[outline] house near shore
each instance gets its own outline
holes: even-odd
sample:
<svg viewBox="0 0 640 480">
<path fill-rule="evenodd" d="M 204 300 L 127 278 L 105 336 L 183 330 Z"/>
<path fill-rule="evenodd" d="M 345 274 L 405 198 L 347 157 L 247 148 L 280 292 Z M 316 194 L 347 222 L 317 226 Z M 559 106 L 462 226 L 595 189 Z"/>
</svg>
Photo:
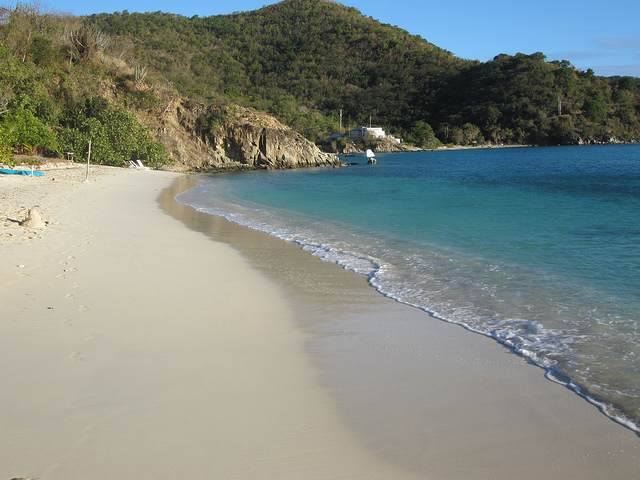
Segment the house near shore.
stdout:
<svg viewBox="0 0 640 480">
<path fill-rule="evenodd" d="M 383 129 L 379 127 L 368 127 L 362 126 L 354 129 L 350 131 L 349 137 L 352 139 L 365 139 L 386 138 L 394 141 L 401 144 L 401 140 L 396 138 L 391 135 L 387 135 Z"/>
<path fill-rule="evenodd" d="M 370 127 L 360 126 L 350 131 L 350 138 L 354 139 L 357 138 L 363 138 L 367 139 L 376 138 L 386 138 L 386 133 L 382 128 L 378 127 Z"/>
</svg>

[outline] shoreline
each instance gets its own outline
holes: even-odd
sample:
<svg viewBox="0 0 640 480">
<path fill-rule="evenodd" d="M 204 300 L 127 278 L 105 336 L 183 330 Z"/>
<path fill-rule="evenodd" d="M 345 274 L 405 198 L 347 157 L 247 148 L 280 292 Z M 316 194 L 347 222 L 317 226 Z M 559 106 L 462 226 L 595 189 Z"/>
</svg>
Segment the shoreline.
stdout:
<svg viewBox="0 0 640 480">
<path fill-rule="evenodd" d="M 171 214 L 193 229 L 202 232 L 239 250 L 245 258 L 284 288 L 296 305 L 298 322 L 312 336 L 307 349 L 324 371 L 324 384 L 333 392 L 345 419 L 380 458 L 405 466 L 425 478 L 505 478 L 511 478 L 513 472 L 561 478 L 598 478 L 615 472 L 621 478 L 633 478 L 640 469 L 636 454 L 640 441 L 632 430 L 608 417 L 595 405 L 566 386 L 547 379 L 545 370 L 493 339 L 432 316 L 423 310 L 386 297 L 369 284 L 366 277 L 315 257 L 297 245 L 182 205 Z M 444 417 L 435 422 L 436 431 L 458 433 L 454 442 L 436 447 L 429 431 L 434 429 L 433 409 Z M 459 448 L 470 456 L 461 465 L 439 465 L 439 457 L 450 455 Z M 415 379 L 432 379 L 438 387 L 435 392 Z M 189 186 L 181 185 L 170 192 L 172 198 Z M 623 445 L 616 454 L 611 451 L 615 444 Z M 385 379 L 379 376 L 384 371 L 391 372 Z M 415 399 L 428 400 L 422 405 Z"/>
<path fill-rule="evenodd" d="M 191 183 L 187 176 L 158 172 L 95 170 L 106 172 L 68 190 L 61 182 L 39 183 L 39 203 L 48 226 L 44 231 L 16 233 L 0 246 L 3 284 L 0 294 L 5 313 L 0 323 L 0 358 L 6 367 L 0 385 L 5 394 L 0 399 L 3 457 L 0 476 L 64 479 L 109 478 L 133 474 L 148 478 L 195 476 L 229 478 L 512 478 L 514 474 L 555 478 L 635 478 L 640 468 L 639 438 L 570 391 L 545 379 L 541 370 L 492 341 L 380 295 L 361 276 L 310 255 L 300 247 L 178 204 L 172 197 Z M 6 228 L 21 231 L 13 221 Z"/>
<path fill-rule="evenodd" d="M 387 150 L 376 151 L 375 154 L 404 153 L 435 152 L 454 151 L 479 150 L 496 149 L 542 148 L 569 147 L 585 147 L 606 146 L 629 145 L 636 145 L 640 142 L 630 141 L 624 142 L 612 142 L 564 144 L 539 145 L 537 144 L 491 144 L 469 145 L 445 145 L 435 148 L 408 147 L 404 150 L 393 151 Z M 360 156 L 364 155 L 364 151 L 358 149 L 357 151 L 348 153 L 335 153 L 336 155 L 345 157 L 354 156 Z"/>
</svg>

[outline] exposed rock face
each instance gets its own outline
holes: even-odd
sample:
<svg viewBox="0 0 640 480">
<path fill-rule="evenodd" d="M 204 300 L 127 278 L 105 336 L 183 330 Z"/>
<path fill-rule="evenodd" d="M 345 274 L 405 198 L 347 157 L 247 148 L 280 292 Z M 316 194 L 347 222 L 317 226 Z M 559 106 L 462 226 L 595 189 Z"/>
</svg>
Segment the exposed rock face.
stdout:
<svg viewBox="0 0 640 480">
<path fill-rule="evenodd" d="M 393 153 L 413 151 L 414 149 L 405 144 L 401 144 L 389 138 L 367 139 L 369 140 L 357 139 L 349 139 L 342 148 L 336 141 L 328 143 L 323 147 L 325 151 L 334 153 L 345 154 L 357 154 L 362 153 L 369 148 L 378 153 Z"/>
<path fill-rule="evenodd" d="M 179 101 L 175 101 L 164 110 L 156 135 L 165 145 L 170 155 L 185 169 L 206 170 L 260 169 L 273 168 L 292 168 L 314 166 L 339 166 L 343 165 L 337 156 L 321 152 L 316 146 L 288 127 L 284 126 L 271 116 L 244 107 L 223 105 L 207 106 L 199 104 L 184 104 Z"/>
<path fill-rule="evenodd" d="M 393 140 L 387 138 L 379 139 L 379 144 L 376 146 L 375 151 L 377 153 L 391 153 L 406 152 L 410 150 L 410 148 L 404 144 L 401 144 Z"/>
</svg>

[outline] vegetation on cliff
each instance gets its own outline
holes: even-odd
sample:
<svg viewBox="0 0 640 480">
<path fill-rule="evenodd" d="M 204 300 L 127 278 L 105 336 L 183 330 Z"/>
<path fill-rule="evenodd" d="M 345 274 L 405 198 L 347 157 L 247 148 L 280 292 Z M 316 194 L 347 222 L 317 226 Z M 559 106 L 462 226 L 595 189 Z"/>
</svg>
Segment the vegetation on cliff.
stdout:
<svg viewBox="0 0 640 480">
<path fill-rule="evenodd" d="M 131 56 L 123 55 L 121 40 L 108 34 L 86 19 L 46 12 L 33 5 L 20 4 L 0 10 L 0 161 L 10 162 L 14 153 L 60 156 L 73 151 L 77 158 L 85 157 L 91 140 L 91 157 L 93 162 L 122 166 L 134 159 L 141 159 L 149 166 L 160 166 L 169 163 L 192 169 L 267 168 L 290 168 L 301 166 L 341 164 L 336 156 L 321 153 L 312 143 L 273 118 L 251 109 L 222 102 L 205 104 L 183 97 L 175 87 Z"/>
<path fill-rule="evenodd" d="M 52 156 L 60 156 L 67 152 L 85 155 L 90 139 L 92 143 L 93 162 L 123 166 L 128 159 L 141 159 L 153 167 L 171 162 L 162 144 L 153 140 L 141 114 L 130 107 L 157 102 L 158 98 L 145 90 L 145 85 L 135 80 L 135 69 L 129 68 L 125 62 L 105 55 L 109 37 L 95 27 L 75 17 L 42 12 L 34 5 L 19 4 L 14 7 L 0 9 L 0 139 L 0 161 L 10 161 L 12 153 L 38 154 Z"/>
</svg>

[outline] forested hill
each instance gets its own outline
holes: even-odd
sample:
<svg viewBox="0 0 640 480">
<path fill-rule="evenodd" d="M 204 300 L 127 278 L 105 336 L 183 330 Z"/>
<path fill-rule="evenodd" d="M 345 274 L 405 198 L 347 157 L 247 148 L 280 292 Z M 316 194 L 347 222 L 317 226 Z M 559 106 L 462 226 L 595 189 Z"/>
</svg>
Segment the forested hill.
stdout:
<svg viewBox="0 0 640 480">
<path fill-rule="evenodd" d="M 287 0 L 255 11 L 215 16 L 190 18 L 168 13 L 114 13 L 80 17 L 41 11 L 39 6 L 18 3 L 15 7 L 0 7 L 0 159 L 14 151 L 83 151 L 91 133 L 95 156 L 110 159 L 142 158 L 157 166 L 176 157 L 166 150 L 169 116 L 175 113 L 177 121 L 185 121 L 180 105 L 202 105 L 189 111 L 198 117 L 188 126 L 196 141 L 205 140 L 219 130 L 221 120 L 208 115 L 236 104 L 267 111 L 312 140 L 322 140 L 339 131 L 339 111 L 343 112 L 343 127 L 373 123 L 417 146 L 430 147 L 441 143 L 555 144 L 589 142 L 636 141 L 640 140 L 640 79 L 633 77 L 599 77 L 576 69 L 567 61 L 547 62 L 543 53 L 498 55 L 488 63 L 461 59 L 418 36 L 362 15 L 357 9 L 326 0 Z"/>
<path fill-rule="evenodd" d="M 328 125 L 338 126 L 338 110 L 343 109 L 345 126 L 372 122 L 420 143 L 420 132 L 425 122 L 431 125 L 442 142 L 465 143 L 479 142 L 552 144 L 585 141 L 635 140 L 639 135 L 639 79 L 632 77 L 597 77 L 591 71 L 581 72 L 567 62 L 547 62 L 542 53 L 497 56 L 491 61 L 484 63 L 457 58 L 449 52 L 401 29 L 364 16 L 355 8 L 324 0 L 287 0 L 258 10 L 217 16 L 188 18 L 168 13 L 124 13 L 92 15 L 90 21 L 117 39 L 113 47 L 137 57 L 139 62 L 169 79 L 185 94 L 208 101 L 230 100 L 251 105 L 271 113 L 311 138 L 329 134 Z"/>
<path fill-rule="evenodd" d="M 335 3 L 319 0 L 289 0 L 255 11 L 202 18 L 189 18 L 162 12 L 142 14 L 132 13 L 92 15 L 91 19 L 99 28 L 119 39 L 125 49 L 129 42 L 143 64 L 164 75 L 189 96 L 214 101 L 224 98 L 247 102 L 259 109 L 266 110 L 300 130 L 308 130 L 314 124 L 327 124 L 326 116 L 332 116 L 335 125 L 339 109 L 343 109 L 346 123 L 350 115 L 352 124 L 362 124 L 372 116 L 374 122 L 391 126 L 405 126 L 429 113 L 424 108 L 434 103 L 434 94 L 462 69 L 473 64 L 460 59 L 420 38 L 399 29 L 362 16 L 358 10 Z M 312 114 L 315 109 L 321 116 Z"/>
</svg>

